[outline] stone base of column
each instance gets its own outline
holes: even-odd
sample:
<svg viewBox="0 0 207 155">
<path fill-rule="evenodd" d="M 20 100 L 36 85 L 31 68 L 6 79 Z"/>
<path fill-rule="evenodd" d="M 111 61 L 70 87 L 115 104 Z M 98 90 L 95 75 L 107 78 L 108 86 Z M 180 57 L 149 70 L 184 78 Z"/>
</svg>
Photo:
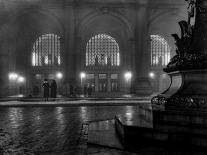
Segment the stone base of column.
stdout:
<svg viewBox="0 0 207 155">
<path fill-rule="evenodd" d="M 153 93 L 151 84 L 148 78 L 137 78 L 134 83 L 134 88 L 133 86 L 134 92 L 136 95 L 140 95 L 144 96 L 147 95 L 151 95 Z"/>
</svg>

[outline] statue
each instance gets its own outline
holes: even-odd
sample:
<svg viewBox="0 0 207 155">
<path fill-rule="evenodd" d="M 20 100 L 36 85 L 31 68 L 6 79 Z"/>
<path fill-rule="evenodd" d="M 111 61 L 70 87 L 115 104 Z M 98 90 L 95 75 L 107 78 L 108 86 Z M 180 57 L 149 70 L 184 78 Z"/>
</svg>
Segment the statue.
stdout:
<svg viewBox="0 0 207 155">
<path fill-rule="evenodd" d="M 190 27 L 188 23 L 185 21 L 180 21 L 179 23 L 181 30 L 181 38 L 178 38 L 180 37 L 176 34 L 172 34 L 172 35 L 176 42 L 177 49 L 176 51 L 177 55 L 182 56 L 184 56 L 184 53 L 188 52 L 190 47 L 192 35 L 192 27 Z"/>
<path fill-rule="evenodd" d="M 173 38 L 175 39 L 175 43 L 177 47 L 176 51 L 177 55 L 172 58 L 166 68 L 162 69 L 171 76 L 171 83 L 169 88 L 165 91 L 152 99 L 152 104 L 165 105 L 168 109 L 171 105 L 184 108 L 205 108 L 207 111 L 207 82 L 206 78 L 207 74 L 207 46 L 206 42 L 207 38 L 207 0 L 184 0 L 188 2 L 188 21 L 183 20 L 179 22 L 179 24 L 181 31 L 181 38 L 176 34 L 172 34 Z M 193 17 L 195 18 L 195 25 L 190 24 Z M 205 83 L 204 85 L 200 83 Z"/>
<path fill-rule="evenodd" d="M 189 4 L 187 10 L 188 8 L 188 24 L 191 24 L 191 18 L 195 17 L 195 8 L 196 0 L 184 0 L 187 1 Z M 192 25 L 194 25 L 193 23 Z"/>
<path fill-rule="evenodd" d="M 179 22 L 179 24 L 181 31 L 181 38 L 176 34 L 172 34 L 172 37 L 175 39 L 175 43 L 177 47 L 176 52 L 176 56 L 175 56 L 172 58 L 167 66 L 167 68 L 164 68 L 164 71 L 172 70 L 173 69 L 177 69 L 177 67 L 181 65 L 182 66 L 184 61 L 191 51 L 191 47 L 193 32 L 193 27 L 186 21 L 183 20 Z"/>
</svg>

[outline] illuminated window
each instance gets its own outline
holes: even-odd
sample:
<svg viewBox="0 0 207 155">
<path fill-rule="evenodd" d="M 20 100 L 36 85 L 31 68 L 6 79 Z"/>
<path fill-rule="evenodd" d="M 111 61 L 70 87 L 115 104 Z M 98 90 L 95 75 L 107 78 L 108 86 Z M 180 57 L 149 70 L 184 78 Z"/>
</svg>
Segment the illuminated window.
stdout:
<svg viewBox="0 0 207 155">
<path fill-rule="evenodd" d="M 55 65 L 57 66 L 61 64 L 60 46 L 60 37 L 54 34 L 46 34 L 44 35 L 43 35 L 37 39 L 33 46 L 32 55 L 32 66 L 51 66 Z"/>
<path fill-rule="evenodd" d="M 108 35 L 104 34 L 100 34 L 93 36 L 88 42 L 86 48 L 86 66 L 119 66 L 120 64 L 120 59 L 119 46 L 115 39 Z"/>
<path fill-rule="evenodd" d="M 164 66 L 168 64 L 170 60 L 170 48 L 166 40 L 160 36 L 158 35 L 153 35 L 149 36 L 151 37 L 151 66 L 159 67 L 160 66 Z"/>
</svg>

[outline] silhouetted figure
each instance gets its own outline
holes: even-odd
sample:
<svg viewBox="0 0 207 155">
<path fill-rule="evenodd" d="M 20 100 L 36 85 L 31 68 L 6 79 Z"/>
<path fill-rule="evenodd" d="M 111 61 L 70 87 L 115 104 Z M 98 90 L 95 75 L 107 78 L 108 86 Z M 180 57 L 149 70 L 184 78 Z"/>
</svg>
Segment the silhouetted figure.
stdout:
<svg viewBox="0 0 207 155">
<path fill-rule="evenodd" d="M 162 66 L 162 56 L 159 56 L 158 61 L 158 66 Z"/>
<path fill-rule="evenodd" d="M 45 101 L 48 101 L 49 93 L 49 87 L 50 87 L 47 79 L 45 79 L 42 85 L 42 86 L 44 89 L 44 95 Z"/>
<path fill-rule="evenodd" d="M 84 88 L 84 97 L 88 96 L 87 95 L 87 85 L 85 83 Z"/>
<path fill-rule="evenodd" d="M 99 65 L 98 58 L 96 54 L 95 61 L 95 66 Z"/>
<path fill-rule="evenodd" d="M 74 92 L 73 93 L 74 90 L 73 85 L 70 85 L 70 96 L 73 96 Z"/>
<path fill-rule="evenodd" d="M 107 57 L 107 65 L 110 66 L 111 66 L 111 58 L 109 57 Z"/>
<path fill-rule="evenodd" d="M 88 87 L 88 96 L 90 97 L 92 94 L 92 86 L 90 84 Z"/>
<path fill-rule="evenodd" d="M 51 96 L 52 98 L 56 98 L 57 90 L 57 85 L 55 80 L 52 80 L 51 87 L 50 85 L 51 91 Z"/>
</svg>

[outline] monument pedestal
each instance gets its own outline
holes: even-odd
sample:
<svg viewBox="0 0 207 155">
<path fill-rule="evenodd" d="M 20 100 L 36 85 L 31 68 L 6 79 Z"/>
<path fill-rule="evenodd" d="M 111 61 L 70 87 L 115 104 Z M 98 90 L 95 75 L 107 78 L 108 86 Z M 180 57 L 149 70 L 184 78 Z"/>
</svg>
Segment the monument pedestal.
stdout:
<svg viewBox="0 0 207 155">
<path fill-rule="evenodd" d="M 137 125 L 129 126 L 120 117 L 116 117 L 116 121 L 115 123 L 117 131 L 125 145 L 131 142 L 133 146 L 141 138 L 148 142 L 152 141 L 157 143 L 161 142 L 161 145 L 173 146 L 190 149 L 196 147 L 201 149 L 197 150 L 205 150 L 207 145 L 207 46 L 206 42 L 207 38 L 207 19 L 206 21 L 207 13 L 207 0 L 188 0 L 188 21 L 180 21 L 179 23 L 181 30 L 181 38 L 176 34 L 172 34 L 176 42 L 177 49 L 176 50 L 177 55 L 172 58 L 164 71 L 167 72 L 171 79 L 170 87 L 162 93 L 152 98 L 151 102 L 152 104 L 152 127 L 147 129 Z M 191 18 L 195 18 L 195 24 L 191 26 Z M 138 121 L 144 117 L 137 117 Z"/>
<path fill-rule="evenodd" d="M 159 95 L 152 98 L 152 104 L 163 106 L 164 106 L 166 110 L 173 108 L 174 109 L 186 109 L 192 110 L 192 108 L 200 109 L 202 110 L 207 107 L 207 70 L 189 70 L 187 71 L 177 71 L 169 73 L 168 73 L 171 78 L 171 82 L 170 86 L 166 91 Z"/>
</svg>

